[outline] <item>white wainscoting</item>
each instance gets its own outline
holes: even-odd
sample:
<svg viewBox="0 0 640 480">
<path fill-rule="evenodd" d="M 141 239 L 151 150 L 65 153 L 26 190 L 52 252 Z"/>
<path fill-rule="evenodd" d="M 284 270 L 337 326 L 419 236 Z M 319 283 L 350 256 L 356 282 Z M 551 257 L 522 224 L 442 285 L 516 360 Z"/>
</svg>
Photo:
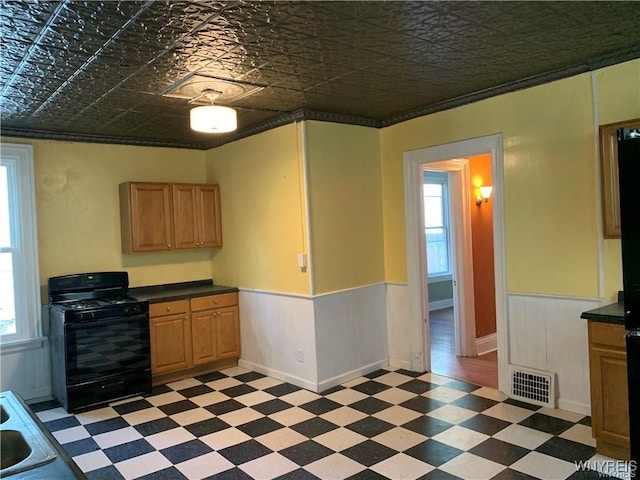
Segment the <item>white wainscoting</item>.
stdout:
<svg viewBox="0 0 640 480">
<path fill-rule="evenodd" d="M 11 390 L 21 395 L 23 399 L 28 400 L 37 399 L 51 396 L 50 358 L 48 339 L 44 337 L 9 345 L 3 345 L 0 349 L 0 359 L 1 363 L 0 376 L 0 391 Z"/>
<path fill-rule="evenodd" d="M 316 349 L 318 357 L 318 391 L 322 391 L 368 373 L 387 366 L 388 362 L 388 351 L 386 301 L 386 284 L 380 283 L 314 297 L 314 307 L 316 334 Z"/>
<path fill-rule="evenodd" d="M 601 300 L 518 294 L 509 293 L 507 297 L 507 318 L 509 337 L 509 363 L 549 371 L 556 373 L 557 385 L 558 408 L 590 415 L 590 400 L 587 321 L 580 318 L 582 312 L 596 308 L 602 304 Z"/>
<path fill-rule="evenodd" d="M 392 367 L 397 368 L 410 369 L 412 356 L 411 349 L 411 332 L 409 306 L 409 294 L 407 284 L 401 284 L 389 283 L 387 286 L 387 321 L 389 364 Z"/>
<path fill-rule="evenodd" d="M 241 289 L 239 296 L 241 343 L 241 357 L 239 365 L 316 392 L 318 383 L 316 342 L 313 299 L 309 298 L 266 292 L 259 292 Z M 298 349 L 302 349 L 302 362 L 299 361 Z"/>
<path fill-rule="evenodd" d="M 317 392 L 322 391 L 388 365 L 386 309 L 386 284 L 376 284 L 317 296 L 313 298 L 240 289 L 241 358 L 238 365 Z"/>
</svg>

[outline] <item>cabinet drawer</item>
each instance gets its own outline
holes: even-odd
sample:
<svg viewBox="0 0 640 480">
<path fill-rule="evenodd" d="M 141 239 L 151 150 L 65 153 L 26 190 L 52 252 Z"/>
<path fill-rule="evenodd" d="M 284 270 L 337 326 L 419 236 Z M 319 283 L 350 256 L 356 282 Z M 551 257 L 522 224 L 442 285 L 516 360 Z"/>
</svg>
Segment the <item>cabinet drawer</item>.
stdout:
<svg viewBox="0 0 640 480">
<path fill-rule="evenodd" d="M 179 300 L 170 302 L 154 303 L 149 305 L 149 313 L 150 317 L 155 317 L 175 314 L 186 313 L 188 309 L 188 300 Z"/>
<path fill-rule="evenodd" d="M 591 342 L 596 345 L 602 345 L 626 350 L 625 337 L 626 330 L 625 330 L 624 326 L 620 325 L 601 323 L 590 321 L 589 326 L 591 337 Z"/>
<path fill-rule="evenodd" d="M 194 311 L 209 310 L 238 304 L 238 296 L 237 292 L 222 294 L 192 298 L 191 301 L 191 310 Z"/>
</svg>

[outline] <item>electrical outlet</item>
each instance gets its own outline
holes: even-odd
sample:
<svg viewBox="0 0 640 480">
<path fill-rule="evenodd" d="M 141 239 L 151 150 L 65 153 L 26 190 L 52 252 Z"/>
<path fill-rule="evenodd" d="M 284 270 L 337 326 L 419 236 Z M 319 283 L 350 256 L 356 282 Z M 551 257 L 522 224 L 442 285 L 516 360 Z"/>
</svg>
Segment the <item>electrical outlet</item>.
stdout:
<svg viewBox="0 0 640 480">
<path fill-rule="evenodd" d="M 304 360 L 303 355 L 303 350 L 302 348 L 298 348 L 297 351 L 297 358 L 300 363 L 303 363 Z"/>
</svg>

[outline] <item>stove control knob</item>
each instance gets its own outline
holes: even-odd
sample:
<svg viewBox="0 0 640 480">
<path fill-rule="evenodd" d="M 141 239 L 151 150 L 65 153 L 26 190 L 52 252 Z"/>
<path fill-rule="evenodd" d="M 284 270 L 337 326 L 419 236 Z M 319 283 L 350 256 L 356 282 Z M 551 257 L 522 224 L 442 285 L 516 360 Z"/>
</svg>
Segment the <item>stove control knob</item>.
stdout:
<svg viewBox="0 0 640 480">
<path fill-rule="evenodd" d="M 133 311 L 136 312 L 141 312 L 141 307 L 140 305 L 136 305 L 133 307 Z"/>
<path fill-rule="evenodd" d="M 124 307 L 123 311 L 126 315 L 127 314 L 130 312 L 130 308 L 128 307 Z"/>
</svg>

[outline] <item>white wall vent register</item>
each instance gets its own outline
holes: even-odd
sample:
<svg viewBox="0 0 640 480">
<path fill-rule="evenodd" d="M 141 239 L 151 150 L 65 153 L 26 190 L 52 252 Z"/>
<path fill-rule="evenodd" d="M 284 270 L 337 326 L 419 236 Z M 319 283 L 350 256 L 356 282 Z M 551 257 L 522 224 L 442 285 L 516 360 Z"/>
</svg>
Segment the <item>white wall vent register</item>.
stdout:
<svg viewBox="0 0 640 480">
<path fill-rule="evenodd" d="M 517 366 L 510 366 L 510 395 L 514 398 L 530 403 L 555 408 L 555 373 Z"/>
</svg>

